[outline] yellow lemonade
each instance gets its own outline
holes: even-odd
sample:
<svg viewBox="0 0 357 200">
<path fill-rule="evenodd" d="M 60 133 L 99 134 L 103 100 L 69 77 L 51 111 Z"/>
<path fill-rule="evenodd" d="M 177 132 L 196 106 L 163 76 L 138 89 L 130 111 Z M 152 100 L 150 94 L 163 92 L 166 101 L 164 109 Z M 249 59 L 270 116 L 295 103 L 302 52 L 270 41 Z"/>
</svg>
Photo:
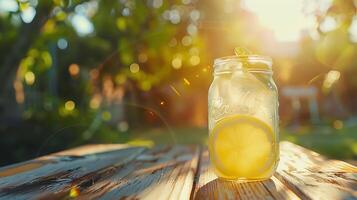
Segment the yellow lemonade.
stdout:
<svg viewBox="0 0 357 200">
<path fill-rule="evenodd" d="M 211 162 L 215 171 L 220 178 L 234 180 L 262 180 L 271 177 L 275 170 L 278 158 L 275 134 L 271 126 L 256 117 L 240 114 L 225 117 L 216 122 L 216 123 L 209 135 L 209 146 Z"/>
</svg>

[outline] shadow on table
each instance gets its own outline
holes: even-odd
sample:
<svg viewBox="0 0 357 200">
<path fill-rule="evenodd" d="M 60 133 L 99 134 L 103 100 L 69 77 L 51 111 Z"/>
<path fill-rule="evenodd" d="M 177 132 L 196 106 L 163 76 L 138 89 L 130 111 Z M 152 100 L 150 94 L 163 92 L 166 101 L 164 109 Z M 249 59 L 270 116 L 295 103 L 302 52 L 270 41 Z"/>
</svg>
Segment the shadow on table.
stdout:
<svg viewBox="0 0 357 200">
<path fill-rule="evenodd" d="M 273 193 L 274 195 L 278 195 L 280 193 L 285 193 L 285 191 L 277 191 L 275 184 L 271 179 L 263 181 L 259 181 L 243 183 L 222 180 L 217 178 L 209 182 L 200 188 L 196 193 L 194 200 L 219 199 L 274 199 Z M 286 196 L 283 194 L 279 195 L 282 196 Z"/>
</svg>

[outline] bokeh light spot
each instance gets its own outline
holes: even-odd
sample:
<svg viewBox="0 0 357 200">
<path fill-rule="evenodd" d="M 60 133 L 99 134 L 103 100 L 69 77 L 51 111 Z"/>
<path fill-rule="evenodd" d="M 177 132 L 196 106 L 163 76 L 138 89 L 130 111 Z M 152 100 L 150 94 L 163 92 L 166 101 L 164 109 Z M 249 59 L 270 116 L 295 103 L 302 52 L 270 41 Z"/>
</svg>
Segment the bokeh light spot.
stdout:
<svg viewBox="0 0 357 200">
<path fill-rule="evenodd" d="M 196 47 L 192 47 L 191 49 L 190 47 L 189 54 L 192 55 L 198 55 L 199 53 L 199 49 Z"/>
<path fill-rule="evenodd" d="M 33 85 L 35 81 L 35 75 L 32 71 L 28 71 L 27 73 L 26 71 L 25 78 L 24 76 L 26 84 L 29 85 Z"/>
<path fill-rule="evenodd" d="M 169 20 L 172 22 L 170 23 L 176 24 L 180 23 L 181 19 L 181 18 L 180 14 L 178 10 L 174 9 L 175 10 L 171 10 L 169 14 Z"/>
<path fill-rule="evenodd" d="M 90 108 L 94 109 L 98 109 L 100 105 L 101 101 L 101 99 L 100 95 L 95 95 L 90 101 Z"/>
<path fill-rule="evenodd" d="M 139 72 L 140 68 L 140 66 L 136 63 L 134 63 L 130 65 L 130 70 L 132 73 L 136 73 Z"/>
<path fill-rule="evenodd" d="M 187 31 L 188 34 L 193 36 L 197 34 L 197 29 L 196 25 L 192 24 L 190 24 L 189 26 L 188 24 Z"/>
<path fill-rule="evenodd" d="M 191 66 L 192 64 L 194 66 L 199 64 L 200 62 L 200 57 L 198 56 L 191 56 L 190 59 Z"/>
<path fill-rule="evenodd" d="M 182 0 L 182 3 L 187 5 L 188 4 L 192 3 L 191 2 L 191 0 Z"/>
<path fill-rule="evenodd" d="M 122 15 L 125 16 L 129 16 L 131 13 L 130 9 L 126 7 L 126 9 L 125 7 L 122 11 Z"/>
<path fill-rule="evenodd" d="M 181 41 L 184 46 L 188 46 L 192 44 L 192 38 L 189 36 L 184 36 Z"/>
<path fill-rule="evenodd" d="M 154 8 L 160 8 L 162 6 L 163 2 L 163 0 L 153 0 L 153 3 L 152 4 Z"/>
<path fill-rule="evenodd" d="M 198 10 L 194 10 L 190 12 L 190 17 L 192 21 L 197 21 L 200 17 L 200 12 Z"/>
<path fill-rule="evenodd" d="M 84 36 L 89 34 L 93 32 L 94 31 L 94 27 L 92 23 L 86 16 L 79 14 L 75 14 L 71 19 L 71 21 L 72 25 L 78 34 L 80 36 Z"/>
<path fill-rule="evenodd" d="M 172 38 L 168 44 L 170 47 L 175 47 L 177 44 L 177 39 L 176 38 Z"/>
<path fill-rule="evenodd" d="M 65 109 L 68 111 L 73 111 L 75 108 L 75 102 L 71 100 L 67 101 L 65 103 Z"/>
<path fill-rule="evenodd" d="M 71 76 L 77 76 L 79 74 L 80 70 L 79 65 L 77 64 L 71 64 L 68 69 L 69 72 Z"/>
<path fill-rule="evenodd" d="M 67 48 L 68 47 L 68 43 L 66 39 L 62 38 L 61 38 L 57 41 L 57 45 L 59 49 L 63 50 Z"/>
<path fill-rule="evenodd" d="M 171 63 L 174 69 L 180 69 L 182 66 L 182 61 L 181 56 L 176 56 L 172 61 Z"/>
</svg>

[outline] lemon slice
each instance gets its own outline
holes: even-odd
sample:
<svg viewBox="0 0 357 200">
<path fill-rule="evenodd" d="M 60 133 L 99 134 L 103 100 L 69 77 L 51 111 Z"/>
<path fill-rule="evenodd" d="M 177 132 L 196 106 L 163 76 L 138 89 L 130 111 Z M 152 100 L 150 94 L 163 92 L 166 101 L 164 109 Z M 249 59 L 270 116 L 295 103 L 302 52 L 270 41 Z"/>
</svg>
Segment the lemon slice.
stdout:
<svg viewBox="0 0 357 200">
<path fill-rule="evenodd" d="M 210 135 L 210 145 L 211 159 L 214 166 L 221 176 L 233 178 L 257 178 L 266 176 L 271 170 L 274 164 L 273 146 L 275 138 L 271 127 L 264 122 L 254 117 L 245 115 L 235 115 L 223 119 L 217 122 Z"/>
</svg>

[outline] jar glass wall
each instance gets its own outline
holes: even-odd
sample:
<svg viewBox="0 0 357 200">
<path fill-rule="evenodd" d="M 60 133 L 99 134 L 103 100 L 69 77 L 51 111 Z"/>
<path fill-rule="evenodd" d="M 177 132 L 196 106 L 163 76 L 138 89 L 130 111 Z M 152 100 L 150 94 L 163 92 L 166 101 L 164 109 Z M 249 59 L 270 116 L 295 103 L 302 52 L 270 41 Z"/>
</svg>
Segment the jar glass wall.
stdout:
<svg viewBox="0 0 357 200">
<path fill-rule="evenodd" d="M 278 97 L 277 88 L 272 78 L 272 60 L 268 57 L 253 55 L 247 56 L 233 56 L 216 59 L 214 65 L 214 78 L 211 84 L 208 95 L 209 125 L 209 147 L 211 163 L 216 173 L 220 178 L 234 180 L 262 180 L 271 177 L 275 170 L 279 159 L 279 148 L 278 143 L 279 139 L 278 128 Z"/>
</svg>

